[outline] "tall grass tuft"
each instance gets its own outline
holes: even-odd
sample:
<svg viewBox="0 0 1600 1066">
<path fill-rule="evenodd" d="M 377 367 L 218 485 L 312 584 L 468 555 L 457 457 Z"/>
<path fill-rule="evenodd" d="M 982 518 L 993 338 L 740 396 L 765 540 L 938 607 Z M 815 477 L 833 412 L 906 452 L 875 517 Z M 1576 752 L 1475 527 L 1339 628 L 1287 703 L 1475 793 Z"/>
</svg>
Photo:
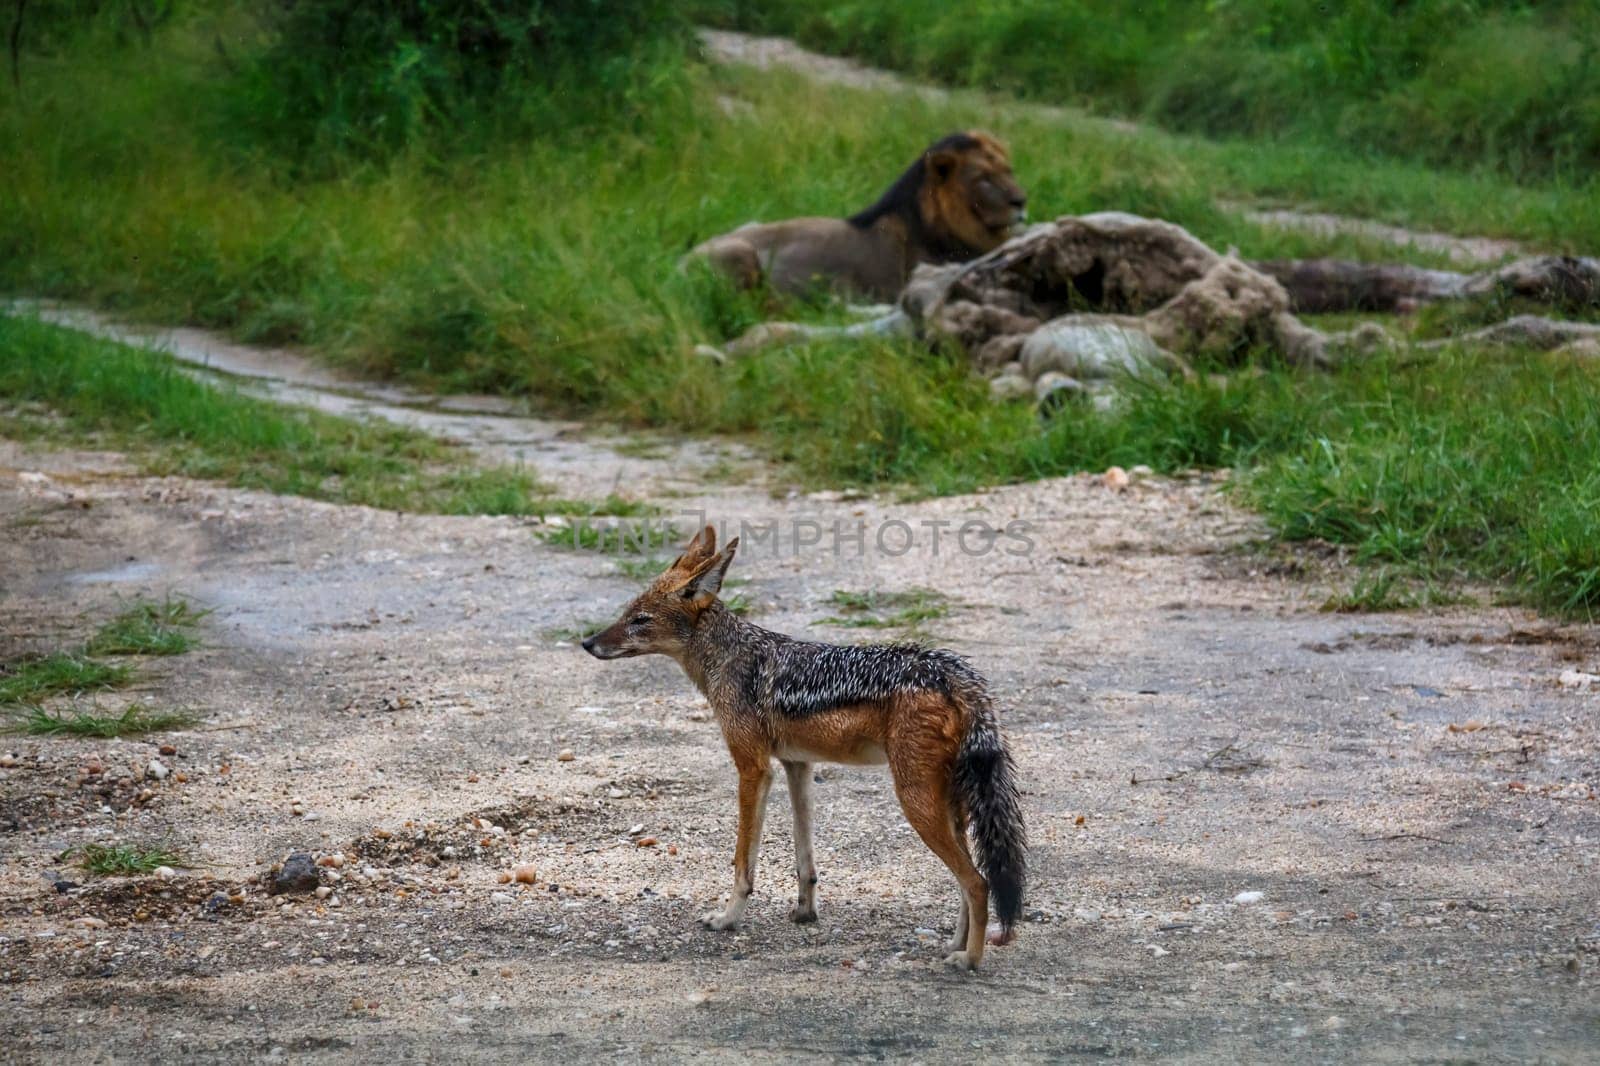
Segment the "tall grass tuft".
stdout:
<svg viewBox="0 0 1600 1066">
<path fill-rule="evenodd" d="M 131 682 L 133 675 L 132 668 L 124 665 L 103 663 L 80 655 L 59 653 L 46 656 L 0 664 L 0 706 L 19 703 L 30 704 L 51 695 L 62 694 L 77 694 L 121 687 Z"/>
<path fill-rule="evenodd" d="M 160 603 L 146 602 L 136 604 L 99 629 L 84 647 L 88 655 L 150 655 L 165 656 L 182 654 L 192 649 L 198 641 L 191 631 L 209 611 L 194 608 L 187 599 L 169 597 Z"/>
<path fill-rule="evenodd" d="M 5 726 L 5 731 L 36 736 L 53 736 L 64 735 L 105 738 L 137 735 L 186 728 L 199 720 L 198 716 L 188 711 L 157 709 L 142 703 L 133 703 L 117 714 L 102 714 L 95 710 L 52 710 L 32 706 L 12 716 Z"/>
</svg>

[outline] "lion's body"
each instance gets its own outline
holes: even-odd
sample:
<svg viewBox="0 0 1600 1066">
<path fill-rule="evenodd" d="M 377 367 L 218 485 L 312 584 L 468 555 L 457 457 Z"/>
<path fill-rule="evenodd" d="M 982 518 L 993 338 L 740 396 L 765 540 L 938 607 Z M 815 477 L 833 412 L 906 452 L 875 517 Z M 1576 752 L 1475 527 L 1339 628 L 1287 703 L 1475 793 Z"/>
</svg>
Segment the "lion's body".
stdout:
<svg viewBox="0 0 1600 1066">
<path fill-rule="evenodd" d="M 1006 148 L 987 133 L 952 134 L 931 146 L 873 206 L 849 218 L 800 218 L 765 224 L 753 223 L 704 242 L 690 252 L 747 288 L 764 282 L 777 292 L 794 295 L 819 286 L 883 301 L 894 301 L 919 262 L 962 262 L 997 247 L 1024 216 L 1025 195 L 1013 178 Z"/>
</svg>

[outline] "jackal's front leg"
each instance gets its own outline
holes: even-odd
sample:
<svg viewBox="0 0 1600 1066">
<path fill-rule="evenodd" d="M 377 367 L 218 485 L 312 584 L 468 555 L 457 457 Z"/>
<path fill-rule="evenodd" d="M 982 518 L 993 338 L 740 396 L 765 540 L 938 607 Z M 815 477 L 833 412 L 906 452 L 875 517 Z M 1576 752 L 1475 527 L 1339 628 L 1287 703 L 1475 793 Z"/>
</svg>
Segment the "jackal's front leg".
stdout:
<svg viewBox="0 0 1600 1066">
<path fill-rule="evenodd" d="M 701 920 L 709 929 L 730 930 L 737 928 L 752 893 L 766 804 L 772 779 L 770 763 L 739 766 L 739 803 L 738 836 L 734 860 L 734 884 L 732 896 L 725 910 L 704 915 Z"/>
</svg>

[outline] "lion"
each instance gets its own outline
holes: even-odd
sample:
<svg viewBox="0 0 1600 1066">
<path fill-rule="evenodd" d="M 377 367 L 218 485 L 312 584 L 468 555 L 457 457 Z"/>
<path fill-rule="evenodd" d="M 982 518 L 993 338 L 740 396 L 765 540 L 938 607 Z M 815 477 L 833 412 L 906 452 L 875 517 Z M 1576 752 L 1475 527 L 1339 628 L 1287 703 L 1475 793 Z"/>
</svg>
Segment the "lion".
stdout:
<svg viewBox="0 0 1600 1066">
<path fill-rule="evenodd" d="M 951 133 L 930 145 L 872 206 L 847 218 L 808 217 L 763 224 L 753 222 L 696 246 L 688 256 L 701 258 L 745 288 L 765 282 L 778 292 L 795 296 L 821 284 L 837 292 L 890 302 L 896 299 L 919 262 L 963 262 L 998 247 L 1026 218 L 1026 194 L 1014 177 L 1007 149 L 996 137 L 981 131 Z"/>
</svg>

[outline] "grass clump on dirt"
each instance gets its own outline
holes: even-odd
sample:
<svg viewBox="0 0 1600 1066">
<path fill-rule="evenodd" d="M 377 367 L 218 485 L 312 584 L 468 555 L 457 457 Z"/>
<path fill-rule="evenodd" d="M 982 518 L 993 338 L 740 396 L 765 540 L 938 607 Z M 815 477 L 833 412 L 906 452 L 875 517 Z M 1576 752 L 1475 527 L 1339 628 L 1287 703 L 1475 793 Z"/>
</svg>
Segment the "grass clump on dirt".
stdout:
<svg viewBox="0 0 1600 1066">
<path fill-rule="evenodd" d="M 594 511 L 587 515 L 577 515 L 562 524 L 551 524 L 535 529 L 534 535 L 544 543 L 554 547 L 622 556 L 639 556 L 653 561 L 655 552 L 673 547 L 684 539 L 685 534 L 671 523 L 657 520 L 648 514 L 635 518 L 624 517 L 617 519 L 603 511 Z M 604 521 L 590 521 L 593 517 Z"/>
<path fill-rule="evenodd" d="M 166 656 L 182 654 L 192 649 L 198 641 L 191 631 L 209 611 L 196 609 L 185 599 L 169 597 L 160 603 L 138 603 L 98 630 L 84 647 L 88 655 L 149 655 Z"/>
<path fill-rule="evenodd" d="M 35 736 L 52 736 L 65 735 L 101 738 L 132 736 L 188 728 L 199 720 L 198 716 L 185 710 L 155 708 L 143 703 L 132 703 L 119 714 L 106 714 L 78 709 L 52 710 L 39 707 L 29 707 L 13 715 L 5 731 Z"/>
<path fill-rule="evenodd" d="M 191 867 L 194 863 L 182 853 L 165 845 L 131 844 L 87 844 L 76 850 L 77 865 L 89 876 L 133 876 L 149 874 L 161 867 L 184 868 Z"/>
<path fill-rule="evenodd" d="M 133 668 L 128 665 L 105 663 L 80 654 L 58 653 L 0 664 L 0 706 L 19 703 L 31 704 L 47 697 L 62 694 L 73 695 L 122 687 L 130 683 L 134 676 Z"/>
<path fill-rule="evenodd" d="M 818 624 L 855 628 L 891 628 L 914 629 L 927 622 L 948 616 L 951 606 L 948 597 L 934 590 L 919 587 L 897 592 L 835 590 L 826 602 L 839 613 L 816 620 Z"/>
</svg>

